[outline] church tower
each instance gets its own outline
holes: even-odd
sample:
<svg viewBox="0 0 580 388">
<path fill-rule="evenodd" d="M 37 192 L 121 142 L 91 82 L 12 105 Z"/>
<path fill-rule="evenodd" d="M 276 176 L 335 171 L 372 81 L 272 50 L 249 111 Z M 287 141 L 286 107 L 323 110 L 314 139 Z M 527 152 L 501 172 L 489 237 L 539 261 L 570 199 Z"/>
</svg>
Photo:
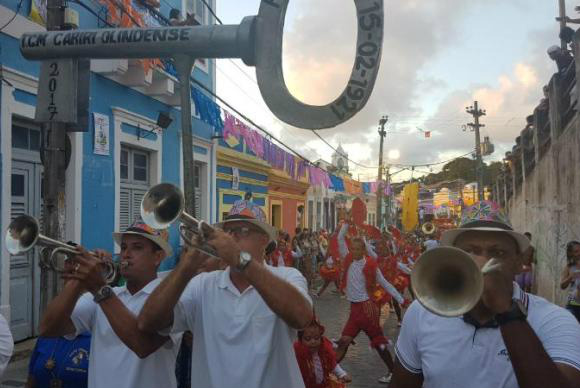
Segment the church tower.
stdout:
<svg viewBox="0 0 580 388">
<path fill-rule="evenodd" d="M 332 156 L 332 165 L 336 168 L 339 173 L 344 173 L 348 174 L 349 172 L 348 159 L 348 155 L 343 148 L 341 144 L 339 144 L 339 146 L 336 151 Z"/>
</svg>

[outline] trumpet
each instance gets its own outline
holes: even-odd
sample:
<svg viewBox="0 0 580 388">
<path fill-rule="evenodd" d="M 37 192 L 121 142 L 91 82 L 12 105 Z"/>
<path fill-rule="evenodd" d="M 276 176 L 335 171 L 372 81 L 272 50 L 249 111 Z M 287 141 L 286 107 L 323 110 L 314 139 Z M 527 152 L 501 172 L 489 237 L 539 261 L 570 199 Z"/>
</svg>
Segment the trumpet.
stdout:
<svg viewBox="0 0 580 388">
<path fill-rule="evenodd" d="M 497 270 L 502 266 L 496 259 L 489 260 L 481 270 L 472 256 L 462 250 L 452 247 L 439 247 L 428 251 L 420 256 L 411 274 L 411 286 L 418 301 L 428 310 L 440 316 L 449 317 L 461 316 L 474 308 L 481 298 L 484 287 L 484 274 Z"/>
<path fill-rule="evenodd" d="M 426 222 L 428 223 L 424 223 L 421 229 L 424 234 L 427 235 L 433 234 L 436 230 L 436 228 L 434 224 L 430 222 Z"/>
<path fill-rule="evenodd" d="M 40 227 L 38 221 L 34 218 L 28 215 L 22 215 L 11 221 L 5 236 L 5 242 L 7 249 L 11 255 L 23 254 L 38 245 L 50 250 L 50 256 L 41 255 L 41 265 L 58 273 L 63 273 L 68 272 L 65 266 L 66 262 L 73 259 L 79 252 L 70 245 L 50 238 L 40 233 Z M 116 279 L 119 268 L 118 264 L 111 262 L 105 261 L 103 275 L 107 283 L 111 283 Z M 66 256 L 60 265 L 58 257 L 62 255 Z M 92 255 L 96 257 L 96 253 L 88 252 Z"/>
<path fill-rule="evenodd" d="M 152 187 L 147 191 L 142 200 L 140 209 L 141 217 L 146 224 L 155 229 L 167 229 L 174 221 L 181 221 L 179 232 L 186 244 L 212 257 L 219 258 L 218 254 L 214 248 L 206 243 L 208 237 L 214 229 L 206 222 L 197 220 L 196 218 L 184 211 L 184 195 L 178 187 L 172 184 L 166 183 L 162 183 Z"/>
</svg>

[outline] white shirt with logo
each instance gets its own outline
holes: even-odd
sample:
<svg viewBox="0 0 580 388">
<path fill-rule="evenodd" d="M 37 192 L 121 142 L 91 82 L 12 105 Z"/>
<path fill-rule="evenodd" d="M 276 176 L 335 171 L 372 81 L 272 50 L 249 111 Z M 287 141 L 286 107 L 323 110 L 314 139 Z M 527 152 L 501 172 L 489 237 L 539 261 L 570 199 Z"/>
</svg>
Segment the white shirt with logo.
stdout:
<svg viewBox="0 0 580 388">
<path fill-rule="evenodd" d="M 465 322 L 462 317 L 446 318 L 431 313 L 415 301 L 406 312 L 395 350 L 397 357 L 403 366 L 411 373 L 422 374 L 424 379 L 423 388 L 471 387 L 476 388 L 518 388 L 516 377 L 499 328 L 477 328 Z M 542 343 L 547 353 L 554 362 L 566 364 L 580 370 L 580 326 L 576 320 L 568 311 L 537 296 L 525 293 L 514 282 L 514 298 L 519 298 L 528 308 L 528 322 Z"/>
<path fill-rule="evenodd" d="M 118 338 L 101 308 L 93 301 L 93 297 L 90 293 L 86 293 L 79 299 L 71 316 L 78 335 L 84 332 L 92 332 L 88 372 L 88 388 L 110 388 L 114 387 L 125 388 L 135 387 L 144 388 L 173 388 L 177 386 L 175 371 L 175 364 L 181 341 L 181 335 L 172 336 L 169 340 L 156 351 L 144 359 L 140 358 Z M 133 295 L 124 287 L 114 287 L 114 292 L 122 302 L 135 316 L 139 314 L 147 298 L 158 285 L 161 280 L 155 279 L 138 292 Z"/>
<path fill-rule="evenodd" d="M 293 343 L 296 337 L 296 331 L 290 327 L 270 309 L 256 289 L 251 286 L 240 293 L 231 280 L 229 267 L 224 271 L 217 271 L 196 276 L 187 286 L 174 310 L 174 322 L 170 332 L 179 332 L 190 330 L 193 334 L 192 365 L 192 388 L 233 388 L 237 387 L 250 388 L 304 388 L 304 384 L 294 352 Z M 311 303 L 305 278 L 295 268 L 266 266 L 273 274 L 285 280 L 296 288 Z"/>
</svg>

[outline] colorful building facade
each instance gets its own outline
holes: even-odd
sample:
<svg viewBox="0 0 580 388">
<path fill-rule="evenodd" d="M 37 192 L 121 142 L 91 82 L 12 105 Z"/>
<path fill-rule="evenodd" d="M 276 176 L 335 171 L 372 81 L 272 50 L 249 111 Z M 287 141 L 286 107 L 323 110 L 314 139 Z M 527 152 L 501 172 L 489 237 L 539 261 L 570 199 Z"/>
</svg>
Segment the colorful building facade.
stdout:
<svg viewBox="0 0 580 388">
<path fill-rule="evenodd" d="M 182 186 L 183 180 L 181 132 L 179 85 L 171 62 L 118 59 L 114 60 L 92 60 L 90 66 L 89 125 L 69 134 L 71 145 L 70 162 L 66 171 L 65 224 L 64 239 L 79 243 L 89 249 L 99 248 L 118 253 L 119 248 L 114 244 L 111 233 L 125 228 L 139 217 L 141 199 L 148 188 L 162 181 Z M 22 0 L 20 9 L 13 0 L 0 0 L 0 15 L 14 18 L 0 33 L 0 138 L 1 182 L 0 227 L 5 232 L 11 219 L 23 213 L 41 219 L 42 201 L 41 183 L 43 170 L 40 154 L 41 125 L 34 121 L 38 90 L 40 62 L 27 61 L 20 55 L 19 40 L 23 33 L 45 31 L 45 27 L 28 17 L 35 8 L 47 3 L 35 0 Z M 1 253 L 0 282 L 0 311 L 9 321 L 16 341 L 37 335 L 41 288 L 37 249 L 11 257 L 4 248 Z M 216 130 L 199 115 L 191 118 L 193 126 L 196 180 L 197 216 L 211 222 L 216 214 L 215 191 L 217 146 L 212 138 Z M 79 13 L 79 29 L 103 28 L 111 16 L 106 6 L 99 0 L 85 4 L 89 9 L 68 1 L 68 6 Z M 215 61 L 198 62 L 192 76 L 212 91 L 215 87 Z M 164 25 L 167 21 L 156 17 L 136 2 L 125 2 L 145 25 Z M 175 254 L 162 263 L 160 271 L 172 269 L 180 250 L 180 238 L 174 225 L 169 236 Z M 159 13 L 168 16 L 171 8 L 182 9 L 181 0 L 167 0 L 162 3 Z M 208 12 L 196 13 L 199 23 L 213 23 Z M 161 112 L 173 120 L 163 129 L 159 123 Z M 191 7 L 201 9 L 195 0 L 183 3 L 187 12 L 193 13 Z M 208 104 L 214 103 L 208 95 L 197 95 Z M 215 0 L 207 1 L 215 6 Z"/>
<path fill-rule="evenodd" d="M 231 148 L 224 144 L 218 147 L 217 158 L 217 166 L 216 199 L 217 207 L 216 220 L 222 221 L 236 201 L 243 200 L 246 193 L 251 193 L 252 197 L 252 201 L 261 207 L 267 215 L 269 214 L 268 195 L 268 188 L 270 167 L 268 163 L 246 151 L 244 144 L 242 143 L 234 148 Z"/>
</svg>

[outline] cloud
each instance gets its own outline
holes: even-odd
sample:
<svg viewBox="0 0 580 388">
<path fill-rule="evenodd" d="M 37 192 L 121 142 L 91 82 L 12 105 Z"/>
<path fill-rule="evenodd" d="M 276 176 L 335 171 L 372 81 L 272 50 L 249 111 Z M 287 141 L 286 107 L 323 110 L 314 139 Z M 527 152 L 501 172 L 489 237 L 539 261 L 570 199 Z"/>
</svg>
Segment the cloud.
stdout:
<svg viewBox="0 0 580 388">
<path fill-rule="evenodd" d="M 404 114 L 417 114 L 421 112 L 414 104 L 421 90 L 445 88 L 446 84 L 443 80 L 430 77 L 419 80 L 419 71 L 439 54 L 443 49 L 456 41 L 460 21 L 471 5 L 463 0 L 452 0 L 443 2 L 391 1 L 385 2 L 386 11 L 385 30 L 382 62 L 375 89 L 366 107 L 351 120 L 331 130 L 320 132 L 335 147 L 341 141 L 349 151 L 351 158 L 363 164 L 373 166 L 377 164 L 379 138 L 376 131 L 379 117 L 388 112 L 398 112 Z M 314 1 L 298 0 L 289 3 L 296 15 L 285 35 L 284 48 L 284 74 L 291 92 L 304 102 L 314 104 L 326 104 L 338 96 L 345 86 L 353 64 L 356 40 L 356 20 L 354 3 L 349 1 L 321 0 Z M 298 147 L 304 147 L 303 139 L 296 139 L 297 130 L 282 131 L 283 138 Z M 315 141 L 306 143 L 311 147 L 317 147 L 328 160 L 333 151 Z M 302 138 L 312 138 L 304 130 Z"/>
<path fill-rule="evenodd" d="M 549 79 L 555 67 L 546 57 L 545 48 L 554 43 L 554 30 L 547 29 L 531 31 L 527 41 L 531 43 L 526 54 L 493 81 L 486 84 L 477 83 L 477 73 L 472 84 L 463 85 L 458 89 L 451 89 L 448 80 L 435 76 L 422 74 L 423 70 L 451 49 L 463 50 L 466 15 L 504 2 L 490 0 L 483 5 L 478 2 L 459 0 L 423 1 L 415 0 L 387 1 L 382 62 L 375 89 L 366 107 L 352 119 L 335 128 L 319 132 L 335 147 L 341 142 L 351 158 L 362 164 L 376 166 L 379 152 L 378 119 L 384 114 L 391 114 L 385 146 L 386 151 L 396 149 L 400 151 L 401 161 L 423 163 L 451 158 L 473 150 L 473 134 L 461 130 L 462 125 L 471 120 L 464 108 L 477 99 L 489 114 L 481 119 L 487 125 L 482 134 L 491 136 L 498 150 L 493 157 L 500 157 L 511 145 L 541 97 L 541 88 Z M 306 103 L 325 104 L 336 98 L 345 86 L 353 64 L 356 39 L 356 23 L 354 2 L 330 0 L 291 0 L 289 12 L 292 17 L 288 22 L 284 38 L 284 76 L 292 93 Z M 329 160 L 333 151 L 308 131 L 291 127 L 269 116 L 264 104 L 244 110 L 251 117 L 258 116 L 258 121 L 308 158 Z M 433 106 L 426 113 L 419 104 L 424 95 L 435 93 Z M 512 7 L 521 6 L 522 17 L 528 17 L 531 12 L 525 0 L 511 0 Z M 245 88 L 261 103 L 261 98 L 255 84 L 245 84 Z M 352 170 L 369 175 L 374 171 L 350 165 Z M 428 140 L 416 127 L 432 131 L 432 137 Z M 465 58 L 465 64 L 467 69 L 474 58 Z M 487 60 L 493 61 L 493 57 L 483 56 Z M 242 102 L 248 97 L 240 96 Z"/>
</svg>

